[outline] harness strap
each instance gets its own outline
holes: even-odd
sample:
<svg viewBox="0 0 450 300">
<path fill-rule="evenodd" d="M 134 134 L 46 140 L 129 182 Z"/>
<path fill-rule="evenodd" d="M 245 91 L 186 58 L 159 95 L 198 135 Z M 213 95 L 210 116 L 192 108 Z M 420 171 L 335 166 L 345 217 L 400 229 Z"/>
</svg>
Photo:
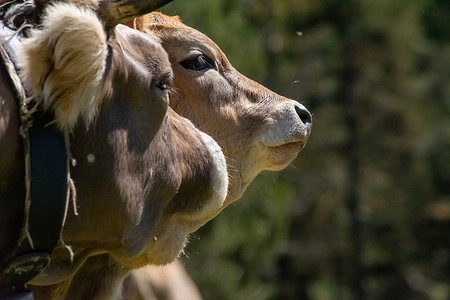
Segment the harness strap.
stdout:
<svg viewBox="0 0 450 300">
<path fill-rule="evenodd" d="M 0 43 L 0 54 L 3 62 L 10 75 L 18 101 L 21 119 L 20 132 L 23 139 L 23 143 L 25 162 L 25 185 L 26 193 L 24 218 L 20 236 L 13 251 L 7 259 L 6 267 L 0 271 L 0 286 L 22 286 L 44 270 L 50 262 L 50 255 L 60 239 L 62 228 L 64 221 L 68 191 L 66 150 L 64 136 L 54 125 L 48 125 L 53 119 L 52 115 L 38 111 L 33 113 L 32 117 L 29 111 L 25 90 L 18 75 L 14 62 L 14 56 L 18 46 L 20 47 L 20 38 L 18 36 L 4 44 Z M 0 24 L 1 36 L 14 35 L 14 31 Z M 19 201 L 19 199 L 11 199 L 11 201 Z"/>
</svg>

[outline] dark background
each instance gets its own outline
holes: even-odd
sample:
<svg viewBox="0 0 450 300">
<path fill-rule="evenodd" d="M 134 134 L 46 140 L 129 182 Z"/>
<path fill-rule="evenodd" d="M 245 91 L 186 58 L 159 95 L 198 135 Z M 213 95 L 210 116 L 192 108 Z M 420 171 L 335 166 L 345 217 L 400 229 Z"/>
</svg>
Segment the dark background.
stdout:
<svg viewBox="0 0 450 300">
<path fill-rule="evenodd" d="M 307 146 L 291 166 L 281 172 L 265 172 L 259 175 L 242 198 L 193 235 L 182 260 L 206 299 L 222 300 L 279 299 L 351 300 L 356 299 L 427 299 L 450 300 L 450 1 L 446 0 L 264 0 L 196 0 L 186 1 L 176 0 L 163 10 L 170 15 L 178 14 L 185 23 L 205 33 L 217 43 L 240 72 L 281 94 L 302 102 L 314 114 L 313 131 Z"/>
</svg>

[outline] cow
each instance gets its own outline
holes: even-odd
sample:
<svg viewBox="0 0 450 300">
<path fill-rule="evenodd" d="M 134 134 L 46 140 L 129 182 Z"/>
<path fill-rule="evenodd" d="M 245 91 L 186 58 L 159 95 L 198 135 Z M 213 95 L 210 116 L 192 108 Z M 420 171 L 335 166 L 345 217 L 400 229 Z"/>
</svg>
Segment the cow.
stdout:
<svg viewBox="0 0 450 300">
<path fill-rule="evenodd" d="M 54 116 L 52 123 L 64 134 L 70 157 L 70 175 L 73 209 L 67 210 L 60 241 L 51 254 L 51 264 L 29 282 L 36 299 L 112 299 L 120 297 L 121 283 L 131 270 L 149 264 L 165 264 L 174 260 L 182 251 L 188 235 L 216 215 L 224 205 L 229 183 L 226 162 L 221 148 L 210 136 L 196 128 L 192 122 L 182 117 L 168 106 L 170 91 L 173 85 L 173 74 L 167 53 L 152 36 L 116 24 L 151 10 L 163 2 L 157 1 L 103 1 L 99 3 L 82 1 L 76 5 L 68 3 L 56 3 L 46 8 L 45 13 L 33 15 L 40 24 L 27 32 L 17 56 L 21 79 L 37 105 Z M 0 268 L 4 267 L 9 251 L 13 248 L 21 227 L 26 193 L 24 186 L 25 168 L 20 119 L 12 84 L 4 64 L 0 64 L 0 217 L 2 225 L 0 233 Z"/>
<path fill-rule="evenodd" d="M 302 104 L 278 95 L 239 73 L 230 63 L 225 55 L 215 43 L 202 33 L 182 23 L 179 17 L 172 17 L 154 12 L 125 23 L 127 26 L 148 34 L 160 43 L 168 53 L 174 74 L 174 88 L 169 93 L 171 107 L 179 114 L 189 119 L 199 128 L 213 137 L 222 148 L 226 158 L 230 180 L 229 191 L 223 208 L 240 198 L 247 187 L 262 170 L 281 170 L 291 163 L 305 145 L 311 132 L 312 124 L 311 114 Z M 176 296 L 179 282 L 175 285 L 167 280 L 165 285 L 152 282 L 156 275 L 164 272 L 167 278 L 179 278 L 186 275 L 177 267 L 169 266 L 166 271 L 159 267 L 149 266 L 133 274 L 130 279 L 135 281 L 134 286 L 138 288 L 142 287 L 143 278 L 149 279 L 149 284 L 165 292 L 160 294 L 173 295 L 159 299 L 183 299 Z M 184 280 L 185 289 L 194 289 L 190 280 Z M 198 299 L 197 293 L 192 293 L 192 299 Z M 125 298 L 133 292 L 126 290 Z M 145 291 L 140 291 L 141 295 L 146 295 Z"/>
<path fill-rule="evenodd" d="M 154 12 L 125 23 L 138 31 L 144 32 L 160 43 L 168 54 L 174 76 L 174 87 L 170 92 L 170 106 L 179 114 L 189 119 L 201 130 L 213 137 L 221 147 L 227 160 L 230 183 L 226 202 L 222 209 L 240 198 L 248 186 L 262 170 L 278 171 L 288 166 L 306 144 L 312 128 L 312 117 L 309 111 L 299 102 L 282 97 L 239 73 L 230 63 L 225 55 L 217 45 L 204 34 L 182 23 L 179 17 L 170 17 L 160 13 Z"/>
</svg>

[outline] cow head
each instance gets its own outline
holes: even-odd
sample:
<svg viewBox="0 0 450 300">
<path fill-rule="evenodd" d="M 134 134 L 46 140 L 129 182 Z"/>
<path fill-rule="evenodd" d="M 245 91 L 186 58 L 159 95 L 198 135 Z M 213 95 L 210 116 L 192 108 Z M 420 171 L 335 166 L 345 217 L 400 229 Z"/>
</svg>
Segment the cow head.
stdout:
<svg viewBox="0 0 450 300">
<path fill-rule="evenodd" d="M 302 104 L 278 95 L 239 73 L 230 63 L 219 47 L 205 35 L 185 25 L 176 17 L 169 17 L 156 12 L 134 20 L 127 25 L 147 33 L 160 42 L 168 54 L 174 74 L 174 82 L 175 88 L 170 95 L 170 106 L 179 114 L 189 119 L 199 128 L 213 137 L 222 148 L 227 159 L 230 184 L 226 205 L 240 198 L 245 189 L 261 170 L 281 170 L 291 162 L 305 145 L 311 131 L 312 120 L 311 115 Z"/>
<path fill-rule="evenodd" d="M 180 116 L 167 106 L 173 75 L 167 54 L 152 37 L 125 27 L 105 29 L 105 25 L 92 10 L 68 4 L 56 4 L 48 9 L 40 28 L 32 30 L 24 43 L 21 66 L 23 79 L 35 98 L 39 99 L 45 108 L 54 112 L 59 127 L 70 135 L 71 150 L 74 161 L 71 170 L 77 193 L 77 212 L 69 211 L 63 231 L 63 241 L 74 249 L 74 258 L 62 247 L 54 251 L 51 264 L 44 273 L 33 279 L 32 284 L 42 285 L 55 284 L 70 278 L 90 255 L 108 254 L 107 265 L 115 263 L 125 270 L 142 266 L 149 263 L 162 264 L 172 261 L 181 251 L 188 235 L 214 216 L 220 211 L 227 193 L 228 181 L 225 159 L 219 146 L 211 137 L 200 131 L 188 120 Z"/>
</svg>

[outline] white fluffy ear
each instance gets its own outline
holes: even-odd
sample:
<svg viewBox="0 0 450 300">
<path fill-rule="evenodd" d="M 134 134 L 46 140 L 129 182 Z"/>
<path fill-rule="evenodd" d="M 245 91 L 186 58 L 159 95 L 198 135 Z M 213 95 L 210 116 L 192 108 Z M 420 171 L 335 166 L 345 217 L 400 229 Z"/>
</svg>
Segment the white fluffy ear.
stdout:
<svg viewBox="0 0 450 300">
<path fill-rule="evenodd" d="M 38 101 L 42 101 L 44 109 L 54 111 L 56 122 L 61 129 L 72 130 L 80 116 L 88 124 L 95 116 L 102 99 L 102 78 L 105 72 L 106 59 L 108 54 L 106 33 L 101 22 L 93 11 L 85 8 L 81 8 L 67 3 L 61 3 L 50 6 L 47 10 L 41 28 L 32 30 L 29 38 L 24 39 L 23 52 L 20 56 L 20 66 L 22 79 L 29 90 Z"/>
</svg>

